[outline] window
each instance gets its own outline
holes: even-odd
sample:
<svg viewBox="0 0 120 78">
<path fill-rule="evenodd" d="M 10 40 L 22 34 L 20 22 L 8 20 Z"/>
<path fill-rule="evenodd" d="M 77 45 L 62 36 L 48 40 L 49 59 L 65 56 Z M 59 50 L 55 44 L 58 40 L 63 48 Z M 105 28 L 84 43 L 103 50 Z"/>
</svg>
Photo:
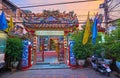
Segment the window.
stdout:
<svg viewBox="0 0 120 78">
<path fill-rule="evenodd" d="M 0 38 L 0 53 L 4 53 L 4 50 L 6 46 L 6 39 L 2 38 Z"/>
<path fill-rule="evenodd" d="M 0 31 L 0 53 L 4 53 L 4 50 L 6 46 L 6 40 L 7 36 L 4 32 Z"/>
</svg>

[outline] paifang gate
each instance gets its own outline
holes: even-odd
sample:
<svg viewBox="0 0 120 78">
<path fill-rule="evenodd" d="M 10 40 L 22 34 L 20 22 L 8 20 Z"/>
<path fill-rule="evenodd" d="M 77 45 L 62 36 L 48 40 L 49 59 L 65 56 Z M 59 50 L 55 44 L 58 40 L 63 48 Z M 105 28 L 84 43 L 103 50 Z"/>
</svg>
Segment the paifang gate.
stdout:
<svg viewBox="0 0 120 78">
<path fill-rule="evenodd" d="M 36 64 L 38 62 L 44 62 L 48 63 L 57 62 L 67 63 L 68 59 L 69 61 L 69 57 L 68 42 L 68 34 L 72 32 L 79 26 L 78 24 L 78 20 L 76 14 L 74 14 L 74 12 L 65 13 L 61 13 L 57 10 L 53 11 L 45 10 L 41 13 L 36 13 L 38 14 L 32 13 L 26 14 L 28 15 L 24 17 L 24 24 L 25 28 L 29 33 L 29 37 L 30 39 L 33 43 L 33 48 L 32 52 L 34 57 L 34 64 Z"/>
</svg>

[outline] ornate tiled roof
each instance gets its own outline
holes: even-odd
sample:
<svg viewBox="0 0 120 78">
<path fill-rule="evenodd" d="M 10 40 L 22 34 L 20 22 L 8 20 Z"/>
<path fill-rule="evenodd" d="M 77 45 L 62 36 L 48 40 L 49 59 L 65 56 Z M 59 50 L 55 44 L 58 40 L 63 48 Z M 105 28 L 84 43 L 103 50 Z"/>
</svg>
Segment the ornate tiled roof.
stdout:
<svg viewBox="0 0 120 78">
<path fill-rule="evenodd" d="M 64 13 L 66 12 L 61 13 L 58 11 L 54 11 L 44 10 L 43 13 L 34 14 L 34 13 L 29 14 L 25 17 L 24 18 L 23 20 L 24 22 L 25 27 L 30 28 L 36 29 L 47 28 L 55 28 L 53 29 L 58 28 L 68 28 L 75 27 L 77 25 L 78 27 L 78 20 L 76 14 L 73 13 L 75 12 Z"/>
</svg>

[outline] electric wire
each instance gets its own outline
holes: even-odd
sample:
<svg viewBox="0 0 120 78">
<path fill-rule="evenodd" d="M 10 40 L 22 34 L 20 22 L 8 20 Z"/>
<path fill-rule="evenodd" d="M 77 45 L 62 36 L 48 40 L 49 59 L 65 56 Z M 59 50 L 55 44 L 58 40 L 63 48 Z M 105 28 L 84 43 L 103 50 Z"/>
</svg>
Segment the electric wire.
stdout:
<svg viewBox="0 0 120 78">
<path fill-rule="evenodd" d="M 76 1 L 66 2 L 56 3 L 44 4 L 37 5 L 25 6 L 19 8 L 25 8 L 36 7 L 43 6 L 47 6 L 60 5 L 70 4 L 77 3 L 89 2 L 94 1 L 100 1 L 98 0 L 87 0 L 83 1 Z"/>
<path fill-rule="evenodd" d="M 37 5 L 25 6 L 17 7 L 20 8 L 26 8 L 39 7 L 49 6 L 58 5 L 63 5 L 68 4 L 79 3 L 88 2 L 99 1 L 101 0 L 86 0 L 84 1 L 76 1 L 66 2 L 56 3 L 44 4 Z M 9 9 L 10 9 L 10 8 L 9 7 Z"/>
<path fill-rule="evenodd" d="M 120 12 L 120 10 L 113 10 L 110 12 Z"/>
<path fill-rule="evenodd" d="M 120 2 L 118 3 L 111 8 L 110 8 L 109 12 L 110 12 L 116 7 L 120 4 Z"/>
<path fill-rule="evenodd" d="M 110 4 L 108 4 L 108 7 L 112 7 L 111 6 L 113 2 L 113 0 L 111 0 Z"/>
</svg>

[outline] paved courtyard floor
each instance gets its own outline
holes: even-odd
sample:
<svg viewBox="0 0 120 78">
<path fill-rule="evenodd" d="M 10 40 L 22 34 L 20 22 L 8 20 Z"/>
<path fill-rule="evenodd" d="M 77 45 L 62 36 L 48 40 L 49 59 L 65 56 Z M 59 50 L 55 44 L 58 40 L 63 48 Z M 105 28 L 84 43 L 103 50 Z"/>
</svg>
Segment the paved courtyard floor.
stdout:
<svg viewBox="0 0 120 78">
<path fill-rule="evenodd" d="M 36 70 L 38 69 L 34 70 L 29 70 L 23 71 L 9 72 L 0 72 L 0 78 L 117 78 L 115 75 L 114 76 L 112 72 L 110 77 L 108 77 L 104 75 L 99 73 L 100 72 L 95 72 L 93 69 L 89 68 L 82 68 L 80 69 L 48 69 Z"/>
</svg>

